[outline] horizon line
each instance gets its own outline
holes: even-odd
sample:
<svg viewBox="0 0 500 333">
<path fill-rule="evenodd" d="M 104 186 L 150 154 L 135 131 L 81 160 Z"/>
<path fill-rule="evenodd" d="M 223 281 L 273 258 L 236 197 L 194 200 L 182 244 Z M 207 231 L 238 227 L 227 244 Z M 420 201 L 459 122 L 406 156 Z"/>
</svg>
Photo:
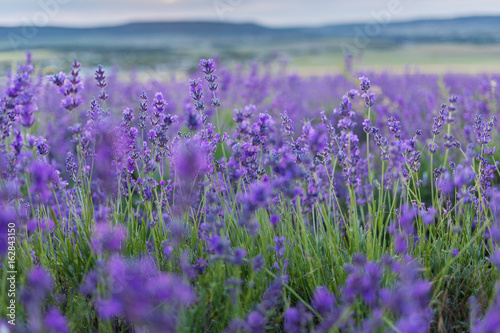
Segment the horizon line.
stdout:
<svg viewBox="0 0 500 333">
<path fill-rule="evenodd" d="M 53 25 L 37 26 L 37 28 L 48 28 L 77 29 L 81 30 L 90 29 L 113 28 L 137 24 L 157 24 L 180 23 L 201 23 L 210 24 L 233 25 L 252 25 L 275 30 L 300 28 L 301 29 L 316 28 L 336 26 L 357 25 L 369 24 L 373 20 L 359 21 L 322 23 L 311 25 L 293 25 L 275 26 L 255 21 L 226 21 L 203 19 L 186 19 L 184 20 L 149 20 L 125 21 L 121 23 L 105 24 L 87 25 L 83 26 L 79 25 Z M 481 15 L 461 16 L 420 17 L 417 17 L 404 20 L 396 20 L 386 23 L 388 24 L 403 23 L 413 23 L 427 21 L 449 21 L 462 19 L 485 18 L 491 18 L 500 17 L 500 13 L 488 15 L 488 14 Z M 0 28 L 22 28 L 27 25 L 0 25 Z"/>
</svg>

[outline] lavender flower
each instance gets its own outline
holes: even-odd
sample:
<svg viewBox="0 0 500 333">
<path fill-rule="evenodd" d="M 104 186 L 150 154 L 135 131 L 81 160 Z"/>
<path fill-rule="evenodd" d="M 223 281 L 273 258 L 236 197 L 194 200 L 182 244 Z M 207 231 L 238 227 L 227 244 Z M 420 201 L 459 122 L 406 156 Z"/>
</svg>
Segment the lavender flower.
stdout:
<svg viewBox="0 0 500 333">
<path fill-rule="evenodd" d="M 334 310 L 335 302 L 335 296 L 324 287 L 318 287 L 314 294 L 313 299 L 311 304 L 316 311 L 321 315 L 325 316 L 330 313 Z"/>
<path fill-rule="evenodd" d="M 98 64 L 98 68 L 95 72 L 95 79 L 97 82 L 97 86 L 101 89 L 99 93 L 99 99 L 103 101 L 107 100 L 109 96 L 104 89 L 107 85 L 105 74 L 105 72 L 102 66 Z"/>
<path fill-rule="evenodd" d="M 81 65 L 76 59 L 72 64 L 72 68 L 71 75 L 66 77 L 63 85 L 60 87 L 61 76 L 58 78 L 52 77 L 51 80 L 55 85 L 59 87 L 59 91 L 62 93 L 65 98 L 61 102 L 61 107 L 71 112 L 73 110 L 83 103 L 83 101 L 80 93 L 83 89 L 83 81 L 80 75 L 80 69 Z"/>
<path fill-rule="evenodd" d="M 367 92 L 370 88 L 371 86 L 370 81 L 367 77 L 363 76 L 358 79 L 361 80 L 360 87 L 360 88 L 363 92 Z"/>
<path fill-rule="evenodd" d="M 201 85 L 201 81 L 202 80 L 199 79 L 195 80 L 190 80 L 190 92 L 191 96 L 195 101 L 195 107 L 197 111 L 202 112 L 205 108 L 203 100 L 202 102 L 203 94 L 203 89 Z"/>
<path fill-rule="evenodd" d="M 69 330 L 66 318 L 60 313 L 58 309 L 54 308 L 52 308 L 47 314 L 44 321 L 45 322 L 45 326 L 48 328 L 49 332 L 60 333 L 64 333 L 69 332 Z"/>
<path fill-rule="evenodd" d="M 254 311 L 250 313 L 246 317 L 245 321 L 245 325 L 248 331 L 252 333 L 260 333 L 264 332 L 264 327 L 266 323 L 266 320 L 264 316 L 258 311 Z"/>
<path fill-rule="evenodd" d="M 49 152 L 50 147 L 49 146 L 47 143 L 47 140 L 43 138 L 38 138 L 36 141 L 37 153 L 42 156 L 46 156 Z"/>
<path fill-rule="evenodd" d="M 302 303 L 296 308 L 291 308 L 286 311 L 284 315 L 284 322 L 285 320 L 284 326 L 286 333 L 296 333 L 303 332 L 308 322 L 312 319 L 312 315 L 306 311 L 305 307 Z"/>
<path fill-rule="evenodd" d="M 92 239 L 91 243 L 92 247 L 96 253 L 101 254 L 105 252 L 111 252 L 109 253 L 120 251 L 123 243 L 126 237 L 126 231 L 124 227 L 118 225 L 113 227 L 107 223 L 100 223 L 96 225 L 95 230 L 92 235 Z"/>
</svg>

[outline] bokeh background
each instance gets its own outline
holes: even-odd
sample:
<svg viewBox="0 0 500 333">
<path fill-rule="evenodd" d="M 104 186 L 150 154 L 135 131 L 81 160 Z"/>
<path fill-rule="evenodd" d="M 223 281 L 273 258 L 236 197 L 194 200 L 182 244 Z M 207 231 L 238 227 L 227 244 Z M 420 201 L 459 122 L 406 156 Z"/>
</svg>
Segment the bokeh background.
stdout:
<svg viewBox="0 0 500 333">
<path fill-rule="evenodd" d="M 320 75 L 339 72 L 350 66 L 378 71 L 385 70 L 398 73 L 416 72 L 443 73 L 448 72 L 471 73 L 500 72 L 500 2 L 493 0 L 463 1 L 437 0 L 332 0 L 303 1 L 299 0 L 35 0 L 0 0 L 0 71 L 4 72 L 24 59 L 24 51 L 32 50 L 35 60 L 47 74 L 67 67 L 76 56 L 89 70 L 99 64 L 120 67 L 120 75 L 129 76 L 133 73 L 135 78 L 163 78 L 188 71 L 203 57 L 217 57 L 227 68 L 239 63 L 249 64 L 253 61 L 287 64 L 287 69 L 303 75 Z"/>
</svg>

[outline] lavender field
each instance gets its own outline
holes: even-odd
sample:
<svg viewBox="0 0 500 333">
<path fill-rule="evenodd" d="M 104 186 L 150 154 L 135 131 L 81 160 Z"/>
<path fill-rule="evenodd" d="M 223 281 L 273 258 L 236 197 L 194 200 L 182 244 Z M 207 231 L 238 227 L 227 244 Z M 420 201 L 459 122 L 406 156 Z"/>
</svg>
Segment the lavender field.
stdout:
<svg viewBox="0 0 500 333">
<path fill-rule="evenodd" d="M 195 71 L 163 81 L 119 78 L 119 72 L 100 66 L 87 71 L 76 59 L 70 68 L 58 68 L 55 74 L 47 75 L 28 52 L 25 63 L 7 75 L 0 88 L 0 235 L 1 281 L 0 332 L 467 332 L 500 333 L 500 154 L 495 148 L 500 138 L 497 118 L 500 96 L 499 74 L 394 74 L 346 69 L 342 75 L 297 76 L 278 63 L 256 63 L 227 68 L 222 60 L 202 59 Z"/>
</svg>

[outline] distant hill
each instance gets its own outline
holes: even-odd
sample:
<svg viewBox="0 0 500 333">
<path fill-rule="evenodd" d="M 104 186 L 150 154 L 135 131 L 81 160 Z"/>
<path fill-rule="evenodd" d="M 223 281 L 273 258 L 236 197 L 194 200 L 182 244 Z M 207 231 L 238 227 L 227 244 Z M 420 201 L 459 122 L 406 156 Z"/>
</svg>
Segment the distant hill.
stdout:
<svg viewBox="0 0 500 333">
<path fill-rule="evenodd" d="M 484 16 L 482 17 L 467 17 L 448 19 L 432 19 L 418 20 L 403 22 L 394 22 L 382 26 L 380 33 L 376 38 L 405 40 L 413 42 L 417 41 L 436 42 L 447 40 L 445 41 L 480 43 L 500 43 L 500 16 Z M 314 33 L 319 33 L 325 36 L 336 37 L 353 37 L 355 27 L 359 27 L 363 32 L 367 24 L 359 24 L 332 25 L 314 29 Z"/>
<path fill-rule="evenodd" d="M 469 43 L 500 43 L 500 16 L 488 16 L 486 17 L 469 17 L 450 19 L 435 19 L 395 22 L 378 27 L 365 23 L 334 25 L 312 28 L 295 27 L 287 28 L 272 28 L 249 23 L 240 24 L 217 22 L 161 22 L 133 23 L 110 27 L 84 28 L 49 27 L 38 28 L 0 27 L 0 51 L 35 49 L 39 48 L 59 50 L 164 50 L 182 48 L 187 49 L 199 46 L 229 49 L 240 44 L 253 45 L 272 44 L 278 42 L 295 42 L 328 39 L 348 40 L 365 33 L 366 28 L 373 33 L 369 38 L 395 44 L 410 42 L 441 42 L 445 41 Z"/>
<path fill-rule="evenodd" d="M 167 49 L 173 47 L 180 47 L 194 46 L 198 43 L 230 46 L 243 41 L 260 43 L 270 40 L 301 35 L 303 29 L 276 29 L 264 27 L 256 24 L 241 24 L 210 22 L 150 22 L 146 23 L 132 23 L 124 25 L 109 27 L 84 28 L 48 27 L 38 28 L 8 27 L 0 27 L 0 52 L 15 49 L 34 49 L 38 48 L 55 49 L 109 49 L 126 48 Z"/>
</svg>

